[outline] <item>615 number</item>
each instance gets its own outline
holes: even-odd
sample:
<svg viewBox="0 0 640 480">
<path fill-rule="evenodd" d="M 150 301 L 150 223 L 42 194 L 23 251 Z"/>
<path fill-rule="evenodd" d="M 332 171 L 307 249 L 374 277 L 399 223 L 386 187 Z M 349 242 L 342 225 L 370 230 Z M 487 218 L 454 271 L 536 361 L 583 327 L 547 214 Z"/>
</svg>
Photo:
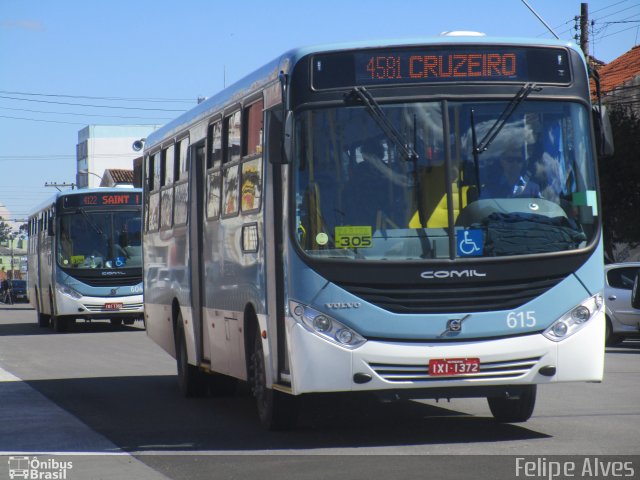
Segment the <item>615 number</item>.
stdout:
<svg viewBox="0 0 640 480">
<path fill-rule="evenodd" d="M 507 326 L 512 329 L 519 328 L 530 328 L 536 325 L 535 311 L 517 312 L 511 311 L 507 316 Z"/>
</svg>

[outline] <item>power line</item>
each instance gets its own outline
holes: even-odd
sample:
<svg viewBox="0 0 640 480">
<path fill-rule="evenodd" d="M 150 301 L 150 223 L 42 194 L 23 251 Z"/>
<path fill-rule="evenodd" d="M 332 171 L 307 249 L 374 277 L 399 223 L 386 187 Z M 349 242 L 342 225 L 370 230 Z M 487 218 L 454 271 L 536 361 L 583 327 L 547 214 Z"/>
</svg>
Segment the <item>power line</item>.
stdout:
<svg viewBox="0 0 640 480">
<path fill-rule="evenodd" d="M 148 102 L 157 103 L 189 103 L 193 104 L 195 100 L 189 99 L 154 98 L 137 98 L 119 97 L 97 96 L 84 96 L 76 95 L 52 94 L 8 91 L 0 90 L 0 93 L 4 94 L 13 95 L 36 96 L 51 97 L 66 98 L 85 99 L 100 100 L 123 101 Z"/>
<path fill-rule="evenodd" d="M 150 117 L 128 116 L 109 115 L 93 114 L 78 113 L 68 112 L 59 112 L 45 111 L 26 109 L 21 109 L 5 107 L 0 107 L 0 110 L 6 110 L 23 112 L 34 113 L 50 114 L 55 115 L 68 115 L 90 117 L 108 118 L 127 119 L 159 120 L 167 121 L 172 119 L 170 118 L 158 118 Z"/>
<path fill-rule="evenodd" d="M 58 124 L 77 125 L 86 125 L 86 123 L 70 122 L 50 120 L 39 119 L 19 117 L 0 115 L 0 118 L 5 118 L 14 120 L 33 121 L 37 122 L 54 123 Z"/>
<path fill-rule="evenodd" d="M 142 107 L 133 107 L 121 106 L 105 105 L 85 104 L 66 102 L 62 102 L 47 100 L 38 100 L 0 95 L 0 98 L 19 101 L 42 103 L 63 105 L 67 105 L 83 107 L 116 109 L 131 110 L 152 111 L 173 112 L 177 112 L 181 113 L 185 111 L 184 109 L 180 110 L 176 109 L 148 108 Z"/>
</svg>

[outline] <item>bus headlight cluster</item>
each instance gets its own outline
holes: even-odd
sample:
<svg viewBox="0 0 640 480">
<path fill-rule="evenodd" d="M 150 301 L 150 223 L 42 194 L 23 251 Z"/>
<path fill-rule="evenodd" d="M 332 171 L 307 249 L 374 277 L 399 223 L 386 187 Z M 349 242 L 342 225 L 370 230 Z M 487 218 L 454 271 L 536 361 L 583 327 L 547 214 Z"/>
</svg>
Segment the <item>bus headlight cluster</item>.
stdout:
<svg viewBox="0 0 640 480">
<path fill-rule="evenodd" d="M 602 310 L 604 304 L 602 294 L 596 294 L 588 299 L 565 314 L 545 330 L 542 335 L 553 341 L 560 341 L 572 335 L 578 331 L 592 318 Z"/>
<path fill-rule="evenodd" d="M 356 348 L 365 343 L 366 339 L 350 328 L 329 316 L 307 306 L 291 301 L 289 301 L 289 312 L 295 320 L 308 330 L 323 338 L 346 348 Z"/>
<path fill-rule="evenodd" d="M 82 298 L 82 294 L 81 294 L 72 288 L 68 286 L 64 285 L 56 285 L 56 290 L 61 294 L 72 298 L 77 300 L 78 299 Z"/>
</svg>

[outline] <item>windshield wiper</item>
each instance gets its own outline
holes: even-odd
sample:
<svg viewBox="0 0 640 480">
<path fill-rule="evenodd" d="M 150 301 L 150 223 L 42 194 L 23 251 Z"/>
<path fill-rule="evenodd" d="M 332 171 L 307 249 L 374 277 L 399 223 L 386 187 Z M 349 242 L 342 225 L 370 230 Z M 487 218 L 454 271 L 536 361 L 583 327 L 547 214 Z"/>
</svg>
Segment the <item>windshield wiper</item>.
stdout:
<svg viewBox="0 0 640 480">
<path fill-rule="evenodd" d="M 423 258 L 428 258 L 431 249 L 429 240 L 425 234 L 423 229 L 426 225 L 426 221 L 422 207 L 422 197 L 421 184 L 419 176 L 418 165 L 419 156 L 415 150 L 416 134 L 416 120 L 414 115 L 414 144 L 412 147 L 401 132 L 400 133 L 382 110 L 379 105 L 370 93 L 365 87 L 360 86 L 355 88 L 345 96 L 345 102 L 353 101 L 355 99 L 359 99 L 365 106 L 368 113 L 400 151 L 400 153 L 407 161 L 411 161 L 413 165 L 414 188 L 416 205 L 420 226 L 418 233 L 423 253 Z"/>
<path fill-rule="evenodd" d="M 408 161 L 413 163 L 413 172 L 416 197 L 416 203 L 421 227 L 425 227 L 426 221 L 421 206 L 422 195 L 418 169 L 418 163 L 419 157 L 414 147 L 415 145 L 416 126 L 414 116 L 414 146 L 411 146 L 402 133 L 400 133 L 382 110 L 377 102 L 366 88 L 361 86 L 355 88 L 345 96 L 345 101 L 353 101 L 353 99 L 359 99 L 365 106 L 369 114 L 399 150 L 401 155 Z"/>
<path fill-rule="evenodd" d="M 505 108 L 479 143 L 476 143 L 475 138 L 475 125 L 473 121 L 473 109 L 471 114 L 474 142 L 473 148 L 474 150 L 474 154 L 480 154 L 486 151 L 502 129 L 508 120 L 518 107 L 529 95 L 533 90 L 538 91 L 542 90 L 542 87 L 537 87 L 535 83 L 527 82 L 516 94 Z"/>
<path fill-rule="evenodd" d="M 404 137 L 395 127 L 382 110 L 376 101 L 365 87 L 355 87 L 350 93 L 345 96 L 345 101 L 353 100 L 356 96 L 367 108 L 367 110 L 370 115 L 393 142 L 400 151 L 402 155 L 406 160 L 417 161 L 418 155 L 413 147 L 409 146 Z"/>
<path fill-rule="evenodd" d="M 100 235 L 104 238 L 106 239 L 107 237 L 100 227 L 94 223 L 90 216 L 89 216 L 83 208 L 79 208 L 78 207 L 77 212 L 81 213 L 85 219 L 86 222 Z"/>
<path fill-rule="evenodd" d="M 470 121 L 472 137 L 472 150 L 474 162 L 476 181 L 477 194 L 481 195 L 481 190 L 479 166 L 479 155 L 488 150 L 490 145 L 500 132 L 508 120 L 518 107 L 529 95 L 533 90 L 538 91 L 542 90 L 542 87 L 537 87 L 535 83 L 531 83 L 527 82 L 516 94 L 502 112 L 480 142 L 477 141 L 477 136 L 474 113 L 473 107 L 470 112 Z"/>
</svg>

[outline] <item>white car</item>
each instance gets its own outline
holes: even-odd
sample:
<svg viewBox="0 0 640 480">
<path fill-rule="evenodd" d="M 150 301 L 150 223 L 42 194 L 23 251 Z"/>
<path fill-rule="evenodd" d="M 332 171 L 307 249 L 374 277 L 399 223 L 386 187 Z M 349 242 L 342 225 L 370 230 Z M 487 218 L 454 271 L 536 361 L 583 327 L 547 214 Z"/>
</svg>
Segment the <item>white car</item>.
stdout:
<svg viewBox="0 0 640 480">
<path fill-rule="evenodd" d="M 634 309 L 631 304 L 631 295 L 635 279 L 640 271 L 640 262 L 631 262 L 627 263 L 618 263 L 605 265 L 606 282 L 605 286 L 606 326 L 606 346 L 612 346 L 629 337 L 640 337 L 640 309 Z"/>
</svg>

